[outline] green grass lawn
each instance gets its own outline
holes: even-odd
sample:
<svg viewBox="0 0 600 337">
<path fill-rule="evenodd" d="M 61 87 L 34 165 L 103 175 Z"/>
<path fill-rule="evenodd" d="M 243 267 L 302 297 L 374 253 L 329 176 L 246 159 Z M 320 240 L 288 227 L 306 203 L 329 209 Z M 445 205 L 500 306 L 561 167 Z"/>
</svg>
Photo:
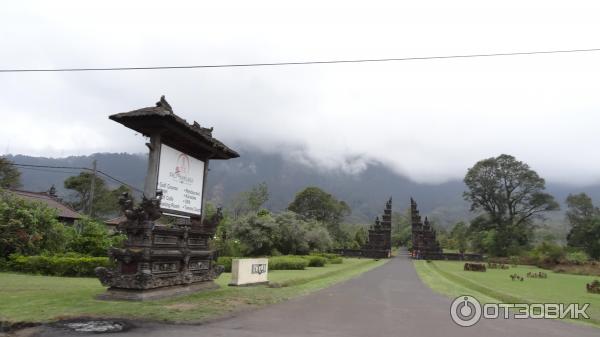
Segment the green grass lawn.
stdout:
<svg viewBox="0 0 600 337">
<path fill-rule="evenodd" d="M 96 278 L 77 278 L 38 276 L 9 273 L 0 273 L 0 321 L 11 322 L 45 322 L 82 316 L 142 319 L 175 322 L 200 322 L 238 311 L 278 302 L 324 288 L 333 284 L 350 278 L 385 263 L 385 260 L 348 259 L 342 264 L 328 264 L 324 267 L 285 271 L 269 271 L 269 280 L 285 286 L 278 288 L 272 288 L 265 286 L 239 287 L 229 287 L 230 273 L 224 273 L 217 281 L 221 288 L 176 298 L 144 302 L 119 302 L 94 300 L 95 296 L 105 291 Z"/>
<path fill-rule="evenodd" d="M 587 311 L 591 320 L 582 320 L 583 323 L 587 323 L 600 327 L 600 295 L 588 293 L 585 288 L 586 284 L 598 277 L 556 273 L 531 266 L 523 266 L 511 267 L 507 270 L 497 269 L 489 269 L 485 272 L 473 272 L 463 271 L 464 262 L 452 261 L 433 261 L 429 263 L 421 260 L 413 262 L 421 279 L 436 292 L 453 298 L 462 295 L 472 295 L 483 303 L 591 303 Z M 542 271 L 548 274 L 548 279 L 535 279 L 526 277 L 527 272 L 537 272 Z M 523 282 L 511 280 L 509 276 L 515 273 L 525 277 Z"/>
</svg>

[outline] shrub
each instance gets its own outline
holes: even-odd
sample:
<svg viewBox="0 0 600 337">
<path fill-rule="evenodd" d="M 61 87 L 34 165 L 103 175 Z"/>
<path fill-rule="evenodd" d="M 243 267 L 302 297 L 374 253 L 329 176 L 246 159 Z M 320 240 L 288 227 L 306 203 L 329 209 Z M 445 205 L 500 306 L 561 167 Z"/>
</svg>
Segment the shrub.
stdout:
<svg viewBox="0 0 600 337">
<path fill-rule="evenodd" d="M 308 264 L 309 267 L 323 267 L 329 261 L 325 257 L 313 255 L 309 255 L 311 256 L 306 256 L 305 259 L 307 259 L 309 263 Z"/>
<path fill-rule="evenodd" d="M 18 272 L 47 275 L 56 276 L 95 276 L 94 268 L 98 267 L 112 267 L 109 259 L 105 257 L 75 257 L 53 256 L 25 256 L 14 254 L 9 257 L 8 265 L 8 269 Z"/>
<path fill-rule="evenodd" d="M 79 253 L 83 255 L 90 256 L 105 257 L 110 247 L 119 247 L 125 239 L 125 236 L 120 234 L 111 234 L 104 224 L 100 223 L 88 218 L 83 218 L 76 223 L 76 225 L 67 229 L 68 235 L 69 237 L 66 249 L 67 251 Z"/>
<path fill-rule="evenodd" d="M 329 263 L 334 264 L 342 264 L 343 262 L 343 258 L 338 256 L 339 257 L 335 257 L 331 259 L 329 259 Z"/>
<path fill-rule="evenodd" d="M 12 254 L 36 255 L 45 252 L 52 252 L 52 253 L 64 251 L 64 247 L 66 243 L 64 224 L 58 223 L 56 210 L 52 209 L 41 203 L 35 202 L 30 202 L 15 196 L 9 192 L 0 191 L 0 256 L 5 258 Z"/>
<path fill-rule="evenodd" d="M 565 252 L 564 248 L 554 243 L 544 241 L 534 248 L 530 253 L 530 257 L 536 261 L 536 265 L 541 266 L 539 265 L 558 264 L 561 259 L 565 256 Z"/>
<path fill-rule="evenodd" d="M 278 256 L 269 258 L 269 270 L 302 270 L 306 268 L 309 264 L 308 260 L 304 258 L 295 256 Z"/>
<path fill-rule="evenodd" d="M 233 257 L 223 256 L 222 257 L 218 257 L 217 261 L 217 265 L 222 265 L 224 268 L 224 272 L 231 272 L 232 268 L 232 263 Z"/>
<path fill-rule="evenodd" d="M 329 260 L 339 257 L 341 256 L 339 254 L 331 253 L 319 253 L 315 252 L 310 254 L 310 255 L 316 256 L 320 256 L 325 258 Z"/>
<path fill-rule="evenodd" d="M 336 264 L 341 264 L 343 263 L 343 259 L 341 256 L 341 255 L 333 253 L 311 253 L 311 255 L 315 256 L 319 256 L 323 257 L 327 259 L 327 263 Z"/>
<path fill-rule="evenodd" d="M 568 263 L 576 264 L 578 265 L 583 264 L 589 260 L 589 257 L 585 252 L 581 251 L 573 251 L 575 252 L 571 252 L 567 253 L 565 258 Z"/>
</svg>

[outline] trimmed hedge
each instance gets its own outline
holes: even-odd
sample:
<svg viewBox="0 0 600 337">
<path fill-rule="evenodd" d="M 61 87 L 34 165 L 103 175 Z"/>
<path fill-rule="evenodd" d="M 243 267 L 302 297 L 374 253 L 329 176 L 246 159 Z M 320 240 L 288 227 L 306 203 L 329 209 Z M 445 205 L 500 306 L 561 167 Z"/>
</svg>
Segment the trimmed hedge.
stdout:
<svg viewBox="0 0 600 337">
<path fill-rule="evenodd" d="M 302 270 L 309 266 L 309 261 L 306 259 L 301 257 L 293 256 L 278 256 L 274 257 L 270 257 L 269 260 L 269 267 L 268 265 L 269 270 Z"/>
<path fill-rule="evenodd" d="M 326 258 L 327 260 L 331 260 L 340 257 L 340 255 L 339 254 L 331 253 L 312 253 L 309 255 L 314 256 L 320 256 Z"/>
<path fill-rule="evenodd" d="M 294 255 L 275 256 L 269 257 L 269 270 L 302 270 L 308 267 L 324 267 L 327 263 L 338 264 L 343 263 L 343 259 L 338 255 L 336 254 L 320 253 L 302 256 Z M 231 272 L 232 260 L 238 258 L 243 258 L 241 257 L 236 257 L 222 256 L 217 259 L 217 264 L 223 266 L 225 272 Z"/>
<path fill-rule="evenodd" d="M 327 259 L 327 263 L 336 264 L 341 264 L 343 263 L 343 259 L 341 255 L 333 253 L 311 253 L 311 256 L 319 256 L 323 257 Z"/>
<path fill-rule="evenodd" d="M 305 259 L 307 259 L 309 262 L 308 266 L 311 267 L 321 267 L 325 266 L 326 263 L 328 263 L 328 259 L 324 257 L 320 256 L 313 255 L 309 256 L 306 256 Z"/>
<path fill-rule="evenodd" d="M 331 259 L 330 258 L 328 262 L 332 264 L 342 264 L 343 262 L 343 258 L 338 256 L 339 257 L 335 257 Z"/>
<path fill-rule="evenodd" d="M 97 267 L 111 267 L 111 263 L 107 257 L 75 257 L 53 256 L 25 256 L 12 254 L 6 264 L 8 270 L 25 273 L 37 274 L 55 276 L 87 276 L 91 277 L 95 276 L 94 269 Z"/>
</svg>

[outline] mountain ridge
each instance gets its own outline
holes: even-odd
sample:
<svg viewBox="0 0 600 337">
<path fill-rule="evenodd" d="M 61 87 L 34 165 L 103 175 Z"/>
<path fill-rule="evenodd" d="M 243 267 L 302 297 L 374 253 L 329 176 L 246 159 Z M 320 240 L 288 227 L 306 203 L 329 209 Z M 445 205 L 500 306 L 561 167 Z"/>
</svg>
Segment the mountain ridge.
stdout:
<svg viewBox="0 0 600 337">
<path fill-rule="evenodd" d="M 227 161 L 211 161 L 209 174 L 207 180 L 207 199 L 218 205 L 228 205 L 237 194 L 265 181 L 269 188 L 270 198 L 266 205 L 270 209 L 277 211 L 285 209 L 297 192 L 308 186 L 317 186 L 349 204 L 353 212 L 347 220 L 353 223 L 370 223 L 381 211 L 385 202 L 391 195 L 394 199 L 394 211 L 404 211 L 408 206 L 409 197 L 413 197 L 418 202 L 422 214 L 428 216 L 439 225 L 445 227 L 462 220 L 467 220 L 472 217 L 468 205 L 461 197 L 465 187 L 462 181 L 454 180 L 437 184 L 428 184 L 418 183 L 400 175 L 381 163 L 370 163 L 360 173 L 348 173 L 337 170 L 324 170 L 274 154 L 270 154 L 254 149 L 246 149 L 240 153 L 242 157 Z M 121 153 L 96 153 L 85 156 L 72 156 L 61 158 L 36 157 L 24 155 L 7 155 L 8 159 L 18 164 L 76 167 L 91 167 L 93 159 L 97 161 L 98 169 L 139 189 L 143 187 L 148 155 Z M 63 180 L 70 176 L 78 174 L 79 170 L 65 169 L 19 168 L 22 173 L 23 189 L 33 191 L 44 191 L 54 184 L 60 195 L 68 199 L 70 194 L 63 188 Z M 547 183 L 547 189 L 561 204 L 569 193 L 587 192 L 594 200 L 600 200 L 600 186 L 577 187 L 560 184 Z"/>
</svg>

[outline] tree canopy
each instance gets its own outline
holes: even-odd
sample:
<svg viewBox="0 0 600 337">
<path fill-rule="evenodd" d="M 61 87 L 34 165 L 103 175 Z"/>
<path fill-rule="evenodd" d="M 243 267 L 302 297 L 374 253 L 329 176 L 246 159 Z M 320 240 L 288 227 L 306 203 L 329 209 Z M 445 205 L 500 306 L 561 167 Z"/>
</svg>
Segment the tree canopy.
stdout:
<svg viewBox="0 0 600 337">
<path fill-rule="evenodd" d="M 339 226 L 346 215 L 350 215 L 351 211 L 350 207 L 343 201 L 339 201 L 333 196 L 317 187 L 308 187 L 296 194 L 295 199 L 289 204 L 288 209 L 300 215 L 306 219 L 312 219 L 326 224 L 329 232 L 337 241 L 346 241 L 349 239 Z"/>
<path fill-rule="evenodd" d="M 473 228 L 481 230 L 494 230 L 487 234 L 495 240 L 497 250 L 494 254 L 505 255 L 510 247 L 527 245 L 531 238 L 533 225 L 532 221 L 547 211 L 557 210 L 559 206 L 551 194 L 545 193 L 545 181 L 525 163 L 517 160 L 513 156 L 502 154 L 503 155 L 482 160 L 469 169 L 464 179 L 468 191 L 464 192 L 464 199 L 471 203 L 471 210 L 485 213 L 485 219 L 480 219 Z"/>
<path fill-rule="evenodd" d="M 254 213 L 258 212 L 263 205 L 268 201 L 269 197 L 268 186 L 265 181 L 261 183 L 256 185 L 249 190 L 239 193 L 234 199 L 232 205 L 233 216 L 237 219 L 239 217 L 245 215 L 249 213 Z"/>
<path fill-rule="evenodd" d="M 104 180 L 96 176 L 95 179 L 95 186 L 91 216 L 93 217 L 112 216 L 116 215 L 119 209 L 118 200 L 119 196 L 124 192 L 130 192 L 129 188 L 123 185 L 111 190 Z M 93 174 L 89 172 L 82 172 L 78 175 L 67 178 L 64 182 L 64 188 L 74 191 L 74 200 L 70 203 L 76 210 L 80 211 L 89 212 L 91 189 L 91 183 L 94 178 Z"/>
<path fill-rule="evenodd" d="M 56 211 L 40 203 L 30 202 L 24 199 L 16 197 L 9 192 L 4 192 L 0 191 L 0 257 L 5 257 L 14 253 L 26 255 L 33 255 L 48 252 L 60 251 L 64 249 L 66 243 L 64 239 L 64 226 L 58 222 Z"/>
<path fill-rule="evenodd" d="M 0 188 L 18 188 L 22 186 L 20 179 L 21 174 L 16 167 L 13 166 L 11 161 L 4 157 L 0 157 Z"/>
<path fill-rule="evenodd" d="M 326 223 L 332 223 L 339 224 L 345 216 L 349 215 L 351 211 L 348 205 L 343 201 L 338 201 L 336 198 L 317 187 L 308 187 L 296 194 L 295 199 L 289 204 L 288 209 L 308 219 L 312 219 Z"/>
<path fill-rule="evenodd" d="M 566 200 L 568 208 L 566 214 L 567 220 L 572 228 L 567 237 L 567 242 L 569 246 L 579 248 L 586 252 L 589 256 L 596 259 L 600 258 L 600 210 L 594 206 L 591 198 L 585 193 L 573 195 L 569 195 Z"/>
</svg>

